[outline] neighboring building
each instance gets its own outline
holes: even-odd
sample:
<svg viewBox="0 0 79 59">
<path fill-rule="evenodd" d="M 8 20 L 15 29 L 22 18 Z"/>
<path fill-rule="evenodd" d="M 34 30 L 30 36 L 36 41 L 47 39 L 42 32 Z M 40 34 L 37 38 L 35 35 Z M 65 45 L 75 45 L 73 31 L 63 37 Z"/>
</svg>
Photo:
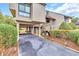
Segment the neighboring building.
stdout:
<svg viewBox="0 0 79 59">
<path fill-rule="evenodd" d="M 79 19 L 76 23 L 77 27 L 79 27 Z"/>
<path fill-rule="evenodd" d="M 47 4 L 41 3 L 11 3 L 10 5 L 9 3 L 10 9 L 10 10 L 12 14 L 15 18 L 17 22 L 17 25 L 20 27 L 17 29 L 20 29 L 20 34 L 23 34 L 29 32 L 33 34 L 40 35 L 42 31 L 49 31 L 54 29 L 58 29 L 61 23 L 64 22 L 71 22 L 71 17 L 67 16 L 57 13 L 49 11 L 46 11 L 45 9 L 45 5 Z"/>
<path fill-rule="evenodd" d="M 62 14 L 56 13 L 57 12 L 46 11 L 46 22 L 47 22 L 44 26 L 46 29 L 46 31 L 54 30 L 59 29 L 59 25 L 60 26 L 62 22 L 66 22 L 70 23 L 72 18 L 68 16 L 66 16 Z"/>
<path fill-rule="evenodd" d="M 65 16 L 64 14 L 64 21 L 70 23 L 71 23 L 72 17 L 69 16 Z"/>
<path fill-rule="evenodd" d="M 34 4 L 33 3 L 12 3 L 8 5 L 10 6 L 10 10 L 12 14 L 15 18 L 17 22 L 20 30 L 20 34 L 24 34 L 24 33 L 29 32 L 33 34 L 40 35 L 41 32 L 41 28 L 43 24 L 47 22 L 45 21 L 45 16 L 46 14 L 45 14 L 45 6 L 46 4 L 43 4 L 43 3 L 34 3 Z M 24 33 L 23 33 L 24 32 Z"/>
</svg>

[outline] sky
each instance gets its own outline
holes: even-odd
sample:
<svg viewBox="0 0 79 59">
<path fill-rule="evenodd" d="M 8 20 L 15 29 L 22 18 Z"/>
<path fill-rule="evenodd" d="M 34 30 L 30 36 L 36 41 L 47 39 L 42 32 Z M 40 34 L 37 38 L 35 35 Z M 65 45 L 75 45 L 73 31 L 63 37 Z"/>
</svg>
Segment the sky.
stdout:
<svg viewBox="0 0 79 59">
<path fill-rule="evenodd" d="M 9 8 L 9 4 L 7 3 L 0 3 L 0 12 L 4 15 L 12 16 L 11 15 Z"/>
<path fill-rule="evenodd" d="M 46 9 L 47 10 L 55 12 L 69 16 L 72 16 L 79 17 L 79 3 L 49 3 L 51 4 L 47 4 Z"/>
<path fill-rule="evenodd" d="M 74 16 L 79 17 L 79 3 L 47 3 L 46 7 L 44 8 L 47 10 L 51 11 L 62 14 L 69 16 Z M 0 11 L 5 15 L 11 16 L 11 14 L 9 8 L 9 4 L 7 3 L 0 3 Z"/>
</svg>

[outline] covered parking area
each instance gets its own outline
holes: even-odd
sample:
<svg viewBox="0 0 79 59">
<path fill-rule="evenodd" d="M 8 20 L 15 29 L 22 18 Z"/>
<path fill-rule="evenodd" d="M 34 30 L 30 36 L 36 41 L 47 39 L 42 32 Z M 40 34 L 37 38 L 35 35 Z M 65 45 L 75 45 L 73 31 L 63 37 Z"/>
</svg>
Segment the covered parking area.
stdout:
<svg viewBox="0 0 79 59">
<path fill-rule="evenodd" d="M 40 36 L 42 31 L 42 27 L 43 23 L 39 22 L 26 22 L 18 21 L 17 26 L 17 27 L 19 30 L 19 34 L 29 34 L 27 33 L 36 35 Z"/>
</svg>

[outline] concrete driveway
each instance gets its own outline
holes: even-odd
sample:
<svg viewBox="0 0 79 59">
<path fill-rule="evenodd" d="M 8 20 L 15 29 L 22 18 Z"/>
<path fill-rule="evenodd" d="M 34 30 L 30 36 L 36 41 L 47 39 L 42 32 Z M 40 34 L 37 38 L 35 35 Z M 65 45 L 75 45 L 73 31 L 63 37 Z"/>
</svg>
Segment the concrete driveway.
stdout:
<svg viewBox="0 0 79 59">
<path fill-rule="evenodd" d="M 19 42 L 20 49 L 19 54 L 22 56 L 79 56 L 79 53 L 77 53 L 60 45 L 55 43 L 48 40 L 46 40 L 34 35 L 20 35 L 20 44 Z"/>
</svg>

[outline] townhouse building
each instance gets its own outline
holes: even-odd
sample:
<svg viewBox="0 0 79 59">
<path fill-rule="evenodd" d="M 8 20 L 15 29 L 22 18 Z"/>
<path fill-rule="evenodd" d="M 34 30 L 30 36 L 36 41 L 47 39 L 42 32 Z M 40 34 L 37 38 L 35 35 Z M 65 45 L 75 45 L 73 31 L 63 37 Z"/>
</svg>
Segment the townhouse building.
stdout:
<svg viewBox="0 0 79 59">
<path fill-rule="evenodd" d="M 60 25 L 63 21 L 68 22 L 72 21 L 71 20 L 71 18 L 67 16 L 65 16 L 61 14 L 49 11 L 46 11 L 45 8 L 46 4 L 42 3 L 9 3 L 9 7 L 12 15 L 16 20 L 19 31 L 19 34 L 24 34 L 29 33 L 33 34 L 38 35 L 40 36 L 42 31 L 45 30 L 46 31 L 50 31 L 52 29 L 53 30 L 54 29 L 58 29 Z"/>
</svg>

